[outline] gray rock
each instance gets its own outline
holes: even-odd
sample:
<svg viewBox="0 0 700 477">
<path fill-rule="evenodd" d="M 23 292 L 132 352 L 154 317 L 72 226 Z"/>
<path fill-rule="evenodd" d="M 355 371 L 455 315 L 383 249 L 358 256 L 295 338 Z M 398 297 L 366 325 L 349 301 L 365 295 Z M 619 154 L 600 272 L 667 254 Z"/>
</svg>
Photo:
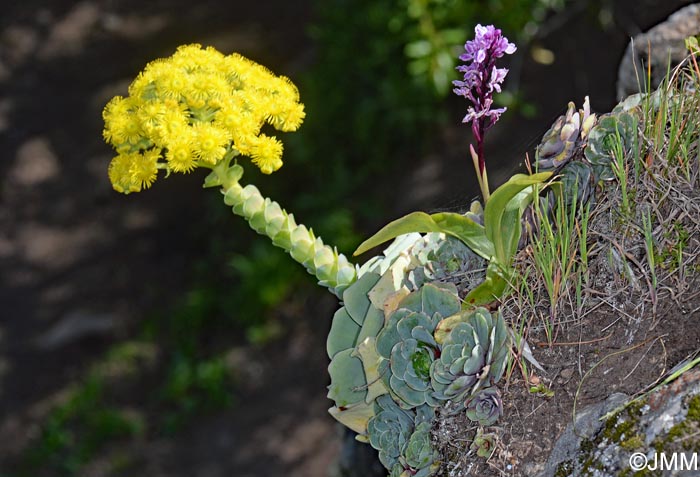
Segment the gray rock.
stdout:
<svg viewBox="0 0 700 477">
<path fill-rule="evenodd" d="M 594 404 L 587 407 L 578 413 L 574 422 L 568 425 L 564 432 L 557 441 L 551 453 L 544 470 L 539 477 L 549 477 L 554 475 L 560 466 L 568 462 L 575 462 L 578 457 L 582 441 L 591 439 L 602 429 L 603 423 L 600 418 L 623 404 L 628 398 L 627 394 L 615 393 L 607 398 L 604 402 Z"/>
<path fill-rule="evenodd" d="M 694 36 L 700 34 L 700 4 L 691 4 L 672 14 L 668 19 L 652 28 L 647 32 L 635 36 L 627 47 L 618 69 L 617 92 L 617 97 L 619 101 L 634 93 L 644 92 L 646 82 L 647 66 L 650 53 L 652 91 L 657 88 L 667 72 L 669 57 L 671 62 L 671 68 L 681 63 L 688 54 L 684 41 L 688 36 Z"/>
<path fill-rule="evenodd" d="M 700 464 L 692 451 L 700 447 L 700 418 L 700 370 L 690 370 L 668 384 L 623 408 L 627 398 L 622 394 L 611 395 L 606 401 L 589 406 L 578 414 L 574 425 L 570 424 L 558 440 L 540 477 L 588 476 L 601 477 L 612 477 L 628 475 L 637 470 L 646 469 L 664 477 L 681 476 L 685 477 L 700 476 Z M 668 463 L 676 458 L 676 464 L 662 468 L 663 458 Z M 682 467 L 682 459 L 694 465 Z M 633 463 L 640 464 L 637 469 L 632 468 Z"/>
</svg>

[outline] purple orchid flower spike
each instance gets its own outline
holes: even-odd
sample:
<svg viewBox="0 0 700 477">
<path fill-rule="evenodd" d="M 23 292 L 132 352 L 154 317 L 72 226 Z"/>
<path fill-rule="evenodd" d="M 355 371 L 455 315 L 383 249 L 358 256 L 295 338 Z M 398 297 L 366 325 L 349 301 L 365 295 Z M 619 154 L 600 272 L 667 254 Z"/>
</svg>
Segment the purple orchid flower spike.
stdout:
<svg viewBox="0 0 700 477">
<path fill-rule="evenodd" d="M 501 92 L 501 86 L 508 72 L 507 68 L 497 68 L 495 64 L 497 59 L 516 51 L 516 46 L 503 36 L 500 30 L 491 25 L 483 26 L 479 24 L 475 28 L 475 36 L 474 40 L 467 41 L 464 47 L 466 52 L 458 57 L 466 64 L 458 66 L 457 70 L 463 73 L 463 80 L 457 80 L 453 81 L 455 93 L 468 99 L 471 103 L 463 120 L 464 123 L 471 123 L 472 129 L 476 144 L 476 150 L 470 144 L 470 151 L 476 170 L 484 201 L 488 201 L 489 193 L 483 150 L 484 140 L 484 135 L 497 121 L 506 108 L 493 108 L 493 92 Z"/>
</svg>

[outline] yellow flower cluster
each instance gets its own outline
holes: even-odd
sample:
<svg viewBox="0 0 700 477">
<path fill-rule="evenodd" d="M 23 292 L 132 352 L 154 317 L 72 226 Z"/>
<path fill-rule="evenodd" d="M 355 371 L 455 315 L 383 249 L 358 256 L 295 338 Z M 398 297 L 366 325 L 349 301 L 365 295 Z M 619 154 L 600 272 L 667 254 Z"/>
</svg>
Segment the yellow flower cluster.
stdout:
<svg viewBox="0 0 700 477">
<path fill-rule="evenodd" d="M 127 97 L 116 96 L 106 106 L 102 115 L 105 122 L 104 137 L 119 153 L 109 165 L 109 177 L 116 191 L 127 193 L 150 187 L 155 180 L 159 169 L 169 172 L 189 172 L 198 167 L 212 167 L 224 158 L 242 154 L 250 157 L 263 173 L 270 174 L 281 167 L 282 142 L 261 132 L 264 122 L 281 131 L 294 131 L 299 127 L 305 116 L 303 104 L 299 103 L 298 90 L 288 78 L 275 75 L 264 67 L 237 54 L 225 55 L 210 47 L 204 49 L 198 44 L 181 46 L 173 56 L 150 62 L 129 87 Z"/>
</svg>

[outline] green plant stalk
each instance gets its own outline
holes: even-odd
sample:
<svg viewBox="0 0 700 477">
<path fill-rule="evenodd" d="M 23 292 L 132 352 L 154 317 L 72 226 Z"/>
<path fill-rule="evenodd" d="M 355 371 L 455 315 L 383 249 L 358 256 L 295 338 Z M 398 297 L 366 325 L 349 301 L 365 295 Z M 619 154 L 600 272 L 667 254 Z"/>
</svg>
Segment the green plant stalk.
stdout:
<svg viewBox="0 0 700 477">
<path fill-rule="evenodd" d="M 588 228 L 591 206 L 589 202 L 584 209 L 582 207 L 580 225 L 579 245 L 580 257 L 586 284 L 588 282 L 589 277 L 588 270 L 588 245 L 587 240 Z"/>
<path fill-rule="evenodd" d="M 625 161 L 625 154 L 619 129 L 616 129 L 616 134 L 614 137 L 614 142 L 612 149 L 614 160 L 612 164 L 612 168 L 617 178 L 620 185 L 622 202 L 623 213 L 628 214 L 631 212 L 629 201 L 627 175 L 628 173 Z"/>
<path fill-rule="evenodd" d="M 474 166 L 478 182 L 484 201 L 484 205 L 486 205 L 490 198 L 490 189 L 488 184 L 488 180 L 486 168 L 483 169 L 483 175 L 481 171 L 479 165 L 479 158 L 477 154 L 472 145 L 470 145 L 470 153 Z"/>
<path fill-rule="evenodd" d="M 551 327 L 555 313 L 554 311 L 558 297 L 558 287 L 555 274 L 557 269 L 561 269 L 562 265 L 558 262 L 557 249 L 560 244 L 555 236 L 554 231 L 546 212 L 541 209 L 539 201 L 535 201 L 535 213 L 538 218 L 541 225 L 540 235 L 533 236 L 533 256 L 535 264 L 543 279 L 550 301 L 550 320 L 545 320 L 545 328 L 548 338 L 552 336 L 552 331 Z"/>
<path fill-rule="evenodd" d="M 543 279 L 550 303 L 549 320 L 543 319 L 546 334 L 550 343 L 554 335 L 554 327 L 557 304 L 562 293 L 567 289 L 570 277 L 574 277 L 575 282 L 573 286 L 576 296 L 577 306 L 581 306 L 582 281 L 587 275 L 587 244 L 585 244 L 588 225 L 589 207 L 582 207 L 576 199 L 578 196 L 576 184 L 572 194 L 573 200 L 567 205 L 561 188 L 555 188 L 557 202 L 555 206 L 554 218 L 550 221 L 547 211 L 542 209 L 539 202 L 535 201 L 535 213 L 541 225 L 540 234 L 533 236 L 532 244 L 535 269 Z M 576 259 L 577 252 L 582 259 L 579 265 Z M 581 227 L 577 219 L 580 215 Z M 576 240 L 580 241 L 577 248 Z"/>
<path fill-rule="evenodd" d="M 639 120 L 635 115 L 635 121 L 634 121 L 636 133 L 634 134 L 633 149 L 634 157 L 633 164 L 634 178 L 635 184 L 639 184 L 639 180 L 642 163 L 641 152 L 640 140 L 639 125 Z"/>
<path fill-rule="evenodd" d="M 276 202 L 264 197 L 254 185 L 241 186 L 239 182 L 244 170 L 239 164 L 228 166 L 232 156 L 219 162 L 212 168 L 212 172 L 205 181 L 204 187 L 221 186 L 225 204 L 232 207 L 233 213 L 244 218 L 255 231 L 270 238 L 273 244 L 283 249 L 290 254 L 292 258 L 303 265 L 310 274 L 316 276 L 320 285 L 325 286 L 338 297 L 342 297 L 343 291 L 357 279 L 357 269 L 343 254 L 339 254 L 336 249 L 324 244 L 320 237 L 316 237 L 311 229 L 296 223 L 293 215 L 288 213 Z"/>
<path fill-rule="evenodd" d="M 653 242 L 651 213 L 647 209 L 646 213 L 642 213 L 643 227 L 645 242 L 647 259 L 651 272 L 652 285 L 655 290 L 657 287 L 657 282 L 656 267 Z"/>
<path fill-rule="evenodd" d="M 583 304 L 582 295 L 582 285 L 584 284 L 589 285 L 588 254 L 588 247 L 587 240 L 588 226 L 590 215 L 590 210 L 591 206 L 589 202 L 586 206 L 581 208 L 580 228 L 578 228 L 579 253 L 580 261 L 580 268 L 578 271 L 576 287 L 577 301 L 577 305 L 579 308 L 579 313 L 580 315 Z"/>
</svg>

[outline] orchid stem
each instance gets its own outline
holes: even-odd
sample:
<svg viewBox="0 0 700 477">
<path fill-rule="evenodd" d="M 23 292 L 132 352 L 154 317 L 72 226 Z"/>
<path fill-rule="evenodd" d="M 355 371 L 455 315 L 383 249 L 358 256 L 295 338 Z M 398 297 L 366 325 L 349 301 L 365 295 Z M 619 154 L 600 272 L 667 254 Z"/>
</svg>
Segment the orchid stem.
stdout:
<svg viewBox="0 0 700 477">
<path fill-rule="evenodd" d="M 479 157 L 474 148 L 473 145 L 470 145 L 470 152 L 474 166 L 478 182 L 484 202 L 484 207 L 490 198 L 490 194 L 486 169 L 484 166 L 483 173 L 481 170 Z"/>
</svg>

